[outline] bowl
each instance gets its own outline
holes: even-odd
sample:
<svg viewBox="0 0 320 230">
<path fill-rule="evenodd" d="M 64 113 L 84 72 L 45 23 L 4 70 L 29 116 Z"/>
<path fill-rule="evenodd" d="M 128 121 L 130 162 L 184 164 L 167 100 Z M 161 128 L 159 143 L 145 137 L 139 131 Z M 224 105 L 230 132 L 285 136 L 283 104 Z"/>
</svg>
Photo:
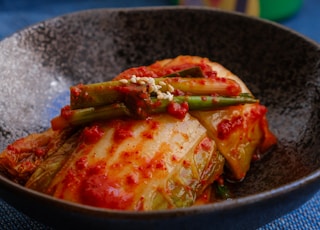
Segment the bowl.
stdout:
<svg viewBox="0 0 320 230">
<path fill-rule="evenodd" d="M 71 13 L 42 22 L 18 32 L 0 42 L 0 112 L 0 150 L 18 138 L 34 132 L 42 131 L 49 127 L 51 119 L 59 113 L 61 107 L 68 103 L 68 87 L 80 82 L 90 83 L 108 80 L 128 67 L 152 64 L 156 60 L 182 55 L 199 55 L 220 63 L 242 78 L 255 95 L 268 109 L 268 118 L 270 127 L 279 140 L 275 149 L 259 161 L 253 164 L 245 180 L 234 186 L 236 198 L 206 205 L 170 210 L 144 212 L 120 211 L 90 207 L 61 200 L 27 189 L 0 175 L 1 197 L 14 207 L 46 225 L 58 228 L 133 229 L 161 229 L 165 228 L 204 229 L 213 226 L 217 229 L 255 229 L 277 218 L 302 205 L 320 189 L 320 124 L 319 120 L 320 48 L 318 44 L 296 33 L 269 21 L 215 9 L 199 7 L 174 7 L 115 9 L 97 9 Z"/>
</svg>

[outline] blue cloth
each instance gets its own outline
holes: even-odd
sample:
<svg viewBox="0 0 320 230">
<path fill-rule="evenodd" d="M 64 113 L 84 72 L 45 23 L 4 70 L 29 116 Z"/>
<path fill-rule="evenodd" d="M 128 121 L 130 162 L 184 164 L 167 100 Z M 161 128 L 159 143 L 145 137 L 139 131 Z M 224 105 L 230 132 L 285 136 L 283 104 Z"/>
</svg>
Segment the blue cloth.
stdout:
<svg viewBox="0 0 320 230">
<path fill-rule="evenodd" d="M 167 0 L 116 0 L 112 1 L 102 0 L 93 0 L 89 1 L 81 0 L 50 0 L 46 1 L 40 0 L 24 0 L 20 1 L 4 0 L 0 0 L 0 40 L 26 27 L 44 20 L 67 13 L 86 9 L 112 7 L 162 6 L 168 5 L 173 1 Z M 315 230 L 320 229 L 320 191 L 313 198 L 301 207 L 274 221 L 260 228 L 260 230 L 265 230 L 284 229 L 288 230 L 305 229 Z M 304 0 L 301 10 L 295 16 L 279 22 L 281 24 L 296 31 L 320 44 L 320 18 L 319 14 L 320 4 L 320 0 Z M 39 223 L 20 213 L 0 198 L 0 228 L 9 230 L 13 229 L 18 230 L 31 229 L 49 229 L 40 223 Z"/>
<path fill-rule="evenodd" d="M 319 43 L 320 43 L 320 16 L 319 12 L 320 8 L 320 1 L 318 0 L 304 0 L 304 1 L 300 10 L 292 17 L 285 20 L 278 22 L 281 24 L 285 26 L 294 30 L 310 39 L 311 39 Z"/>
<path fill-rule="evenodd" d="M 9 0 L 0 0 L 0 40 L 8 36 L 19 30 L 43 20 L 45 20 L 63 14 L 85 9 L 99 8 L 104 7 L 126 7 L 149 6 L 161 6 L 168 5 L 174 1 L 170 0 L 112 0 L 92 0 L 88 1 L 84 0 L 55 0 L 57 1 L 50 0 L 46 1 L 38 0 L 19 0 L 15 1 Z M 320 42 L 320 18 L 319 14 L 320 4 L 320 0 L 305 0 L 299 12 L 291 18 L 281 21 L 279 23 L 300 33 L 315 41 Z"/>
</svg>

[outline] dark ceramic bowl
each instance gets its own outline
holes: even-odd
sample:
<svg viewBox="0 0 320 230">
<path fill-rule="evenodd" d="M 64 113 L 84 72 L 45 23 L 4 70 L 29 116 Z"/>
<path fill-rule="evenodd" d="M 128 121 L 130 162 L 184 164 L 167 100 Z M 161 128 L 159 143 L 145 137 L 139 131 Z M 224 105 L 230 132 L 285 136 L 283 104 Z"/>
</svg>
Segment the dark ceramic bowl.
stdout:
<svg viewBox="0 0 320 230">
<path fill-rule="evenodd" d="M 68 103 L 68 87 L 79 82 L 90 83 L 109 79 L 128 67 L 151 64 L 155 60 L 172 57 L 182 54 L 203 56 L 219 62 L 242 78 L 253 92 L 269 110 L 268 117 L 271 128 L 279 140 L 277 147 L 259 162 L 253 164 L 248 176 L 243 182 L 236 185 L 234 191 L 238 198 L 208 205 L 165 211 L 143 212 L 122 212 L 89 207 L 63 201 L 29 190 L 0 177 L 1 189 L 1 197 L 18 209 L 30 216 L 50 226 L 75 228 L 150 229 L 202 229 L 210 227 L 228 229 L 254 229 L 300 206 L 314 195 L 320 189 L 320 124 L 319 119 L 320 49 L 319 45 L 293 32 L 273 23 L 232 13 L 203 8 L 188 8 L 169 7 L 163 8 L 113 9 L 91 10 L 67 15 L 43 22 L 13 35 L 0 43 L 0 150 L 19 137 L 48 128 L 50 119 L 59 113 L 59 108 Z"/>
</svg>

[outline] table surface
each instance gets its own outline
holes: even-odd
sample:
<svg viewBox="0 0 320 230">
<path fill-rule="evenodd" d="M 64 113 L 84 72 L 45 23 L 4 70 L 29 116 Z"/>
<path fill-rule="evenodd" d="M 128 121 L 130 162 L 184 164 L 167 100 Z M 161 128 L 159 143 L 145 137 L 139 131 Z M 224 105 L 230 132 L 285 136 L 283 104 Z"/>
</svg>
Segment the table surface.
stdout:
<svg viewBox="0 0 320 230">
<path fill-rule="evenodd" d="M 171 0 L 115 0 L 111 1 L 105 0 L 94 0 L 90 1 L 80 0 L 57 0 L 53 1 L 49 0 L 45 1 L 41 0 L 23 0 L 19 1 L 5 0 L 0 0 L 0 40 L 5 38 L 20 30 L 44 20 L 68 13 L 86 9 L 116 7 L 160 6 L 170 5 Z M 299 208 L 276 220 L 260 228 L 260 230 L 286 229 L 290 229 L 294 230 L 299 229 L 320 229 L 320 191 L 312 199 Z M 296 31 L 311 40 L 320 43 L 320 0 L 304 0 L 301 9 L 294 16 L 278 22 L 283 25 Z M 0 228 L 9 229 L 48 229 L 40 223 L 39 223 L 20 213 L 0 198 Z"/>
</svg>

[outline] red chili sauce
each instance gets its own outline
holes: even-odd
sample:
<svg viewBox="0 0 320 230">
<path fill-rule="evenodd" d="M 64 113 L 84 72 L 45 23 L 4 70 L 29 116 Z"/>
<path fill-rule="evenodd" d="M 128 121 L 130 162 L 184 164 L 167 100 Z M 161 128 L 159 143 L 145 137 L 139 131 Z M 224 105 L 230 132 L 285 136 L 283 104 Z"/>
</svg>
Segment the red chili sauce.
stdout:
<svg viewBox="0 0 320 230">
<path fill-rule="evenodd" d="M 167 112 L 171 115 L 179 119 L 183 119 L 186 115 L 189 110 L 189 106 L 187 102 L 184 102 L 180 104 L 175 102 L 172 102 L 168 104 L 167 108 Z"/>
<path fill-rule="evenodd" d="M 89 126 L 84 128 L 83 133 L 82 131 L 81 140 L 86 144 L 92 144 L 96 143 L 104 134 L 104 131 L 97 125 L 92 125 L 94 126 Z"/>
<path fill-rule="evenodd" d="M 113 137 L 113 140 L 118 143 L 119 142 L 120 142 L 123 140 L 133 136 L 132 125 L 133 124 L 128 121 L 126 122 L 127 121 L 115 120 L 117 121 L 113 121 L 113 126 L 115 129 Z"/>
<path fill-rule="evenodd" d="M 61 116 L 67 120 L 69 120 L 72 116 L 74 112 L 72 111 L 70 105 L 67 105 L 61 109 Z"/>
<path fill-rule="evenodd" d="M 105 207 L 113 209 L 120 209 L 125 210 L 131 203 L 134 196 L 130 193 L 125 192 L 121 185 L 115 180 L 105 175 L 99 174 L 95 174 L 86 178 L 82 183 L 80 189 L 80 195 L 82 200 L 84 204 L 86 204 L 98 207 Z"/>
<path fill-rule="evenodd" d="M 230 119 L 224 119 L 218 124 L 217 129 L 218 138 L 222 140 L 227 139 L 232 132 L 236 129 L 242 127 L 243 123 L 243 117 L 239 116 L 235 116 L 237 117 L 233 117 Z"/>
</svg>

